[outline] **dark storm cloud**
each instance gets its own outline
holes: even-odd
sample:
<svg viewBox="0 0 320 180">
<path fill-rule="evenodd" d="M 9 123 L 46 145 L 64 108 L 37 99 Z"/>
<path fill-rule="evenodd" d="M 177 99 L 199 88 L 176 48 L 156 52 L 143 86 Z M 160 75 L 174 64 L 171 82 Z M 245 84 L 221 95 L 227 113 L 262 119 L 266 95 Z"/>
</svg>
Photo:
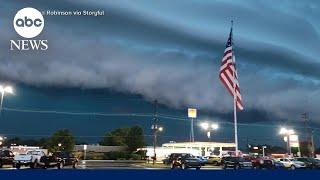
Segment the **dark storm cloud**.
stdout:
<svg viewBox="0 0 320 180">
<path fill-rule="evenodd" d="M 24 7 L 29 3 L 19 1 L 1 2 L 1 33 L 1 57 L 0 75 L 6 78 L 38 86 L 57 86 L 93 88 L 110 88 L 125 92 L 138 93 L 151 100 L 157 98 L 163 103 L 176 107 L 195 106 L 205 110 L 225 113 L 232 109 L 231 98 L 218 80 L 218 73 L 220 61 L 229 29 L 229 22 L 231 18 L 235 20 L 235 40 L 241 88 L 247 109 L 259 109 L 273 114 L 279 117 L 297 117 L 300 112 L 307 109 L 316 113 L 319 100 L 319 91 L 320 63 L 318 58 L 319 48 L 319 25 L 315 16 L 319 13 L 319 3 L 310 1 L 276 1 L 239 1 L 235 2 L 221 1 L 144 1 L 97 1 L 66 1 L 46 3 L 39 1 L 30 5 L 41 10 L 96 9 L 104 9 L 107 14 L 103 17 L 65 17 L 47 16 L 45 30 L 38 38 L 49 39 L 49 51 L 40 53 L 28 52 L 9 52 L 8 47 L 9 39 L 19 39 L 12 27 L 12 19 L 17 9 Z"/>
</svg>

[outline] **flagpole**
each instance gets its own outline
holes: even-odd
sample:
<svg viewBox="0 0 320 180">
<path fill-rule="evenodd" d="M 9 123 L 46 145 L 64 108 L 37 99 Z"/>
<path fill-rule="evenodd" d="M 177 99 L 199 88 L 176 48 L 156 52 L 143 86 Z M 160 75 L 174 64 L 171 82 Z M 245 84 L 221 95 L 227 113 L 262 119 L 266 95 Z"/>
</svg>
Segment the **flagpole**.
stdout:
<svg viewBox="0 0 320 180">
<path fill-rule="evenodd" d="M 238 140 L 237 123 L 237 109 L 236 105 L 237 101 L 236 90 L 236 84 L 235 79 L 236 79 L 235 75 L 235 71 L 233 71 L 233 94 L 234 100 L 233 98 L 234 102 L 233 100 L 234 108 L 234 125 L 235 141 L 235 145 L 236 147 L 235 152 L 236 150 L 235 155 L 238 156 Z M 236 68 L 235 66 L 235 62 L 234 55 L 232 55 L 232 59 L 234 68 Z M 234 48 L 233 45 L 234 44 L 233 41 L 233 34 L 231 34 L 232 49 Z M 231 20 L 231 31 L 233 28 L 233 20 Z"/>
</svg>

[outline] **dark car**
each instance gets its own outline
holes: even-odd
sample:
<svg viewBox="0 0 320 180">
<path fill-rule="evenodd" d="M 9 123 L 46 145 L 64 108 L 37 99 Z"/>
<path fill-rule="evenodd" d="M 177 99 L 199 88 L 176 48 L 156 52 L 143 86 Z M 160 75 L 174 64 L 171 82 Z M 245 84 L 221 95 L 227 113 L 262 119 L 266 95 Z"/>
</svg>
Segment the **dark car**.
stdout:
<svg viewBox="0 0 320 180">
<path fill-rule="evenodd" d="M 223 167 L 224 169 L 231 168 L 238 169 L 247 168 L 251 169 L 253 168 L 252 163 L 250 160 L 247 160 L 241 157 L 226 157 L 224 158 L 223 159 Z"/>
<path fill-rule="evenodd" d="M 12 165 L 13 167 L 14 154 L 9 150 L 0 150 L 0 168 L 4 167 L 2 166 L 5 165 Z"/>
<path fill-rule="evenodd" d="M 273 161 L 274 169 L 285 169 L 285 167 L 283 163 L 279 161 L 273 160 L 271 161 Z"/>
<path fill-rule="evenodd" d="M 256 157 L 251 159 L 252 165 L 255 169 L 272 169 L 276 168 L 274 166 L 274 162 L 270 159 L 266 159 L 262 157 Z"/>
<path fill-rule="evenodd" d="M 54 152 L 56 153 L 52 153 L 54 154 L 52 155 L 56 157 L 58 162 L 59 162 L 60 168 L 64 167 L 65 166 L 73 166 L 71 167 L 76 168 L 78 164 L 78 159 L 75 157 L 74 157 L 72 153 L 68 152 Z"/>
<path fill-rule="evenodd" d="M 297 157 L 299 158 L 294 158 L 297 160 L 305 163 L 307 168 L 315 169 L 320 168 L 320 161 L 316 159 L 312 158 L 304 157 Z"/>
<path fill-rule="evenodd" d="M 45 169 L 51 167 L 57 167 L 59 169 L 61 168 L 60 163 L 57 157 L 52 155 L 45 155 L 47 156 L 43 156 L 40 158 L 40 162 L 38 162 L 38 165 L 43 168 Z"/>
<path fill-rule="evenodd" d="M 196 168 L 198 171 L 201 167 L 201 160 L 189 154 L 186 154 L 184 153 L 179 155 L 177 154 L 175 155 L 173 160 L 171 164 L 171 169 L 173 169 L 177 167 L 180 167 L 182 169 L 192 168 Z"/>
<path fill-rule="evenodd" d="M 44 168 L 55 167 L 56 167 L 59 169 L 63 168 L 65 166 L 71 166 L 74 168 L 76 168 L 78 164 L 78 159 L 74 157 L 71 153 L 67 152 L 56 152 L 52 154 L 47 156 L 42 156 L 40 160 L 39 165 Z"/>
<path fill-rule="evenodd" d="M 168 164 L 168 165 L 172 163 L 174 159 L 176 159 L 182 155 L 184 154 L 182 153 L 174 153 L 170 154 L 167 158 L 166 157 L 163 161 L 164 164 Z"/>
</svg>

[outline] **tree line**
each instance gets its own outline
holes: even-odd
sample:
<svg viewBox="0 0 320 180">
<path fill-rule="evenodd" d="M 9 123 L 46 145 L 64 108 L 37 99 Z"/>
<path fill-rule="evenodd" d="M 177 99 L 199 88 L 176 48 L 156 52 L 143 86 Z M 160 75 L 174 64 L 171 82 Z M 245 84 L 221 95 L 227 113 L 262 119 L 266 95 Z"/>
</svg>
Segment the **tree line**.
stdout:
<svg viewBox="0 0 320 180">
<path fill-rule="evenodd" d="M 50 137 L 46 138 L 34 139 L 24 139 L 17 137 L 10 138 L 4 141 L 3 146 L 19 145 L 38 146 L 47 149 L 51 152 L 60 151 L 69 151 L 69 152 L 73 151 L 74 147 L 76 143 L 75 138 L 69 129 L 62 129 L 53 133 Z M 143 129 L 139 126 L 132 126 L 134 127 L 122 128 L 118 128 L 110 131 L 105 134 L 103 138 L 99 143 L 100 145 L 109 146 L 126 146 L 129 152 L 136 151 L 136 149 L 145 146 Z"/>
</svg>

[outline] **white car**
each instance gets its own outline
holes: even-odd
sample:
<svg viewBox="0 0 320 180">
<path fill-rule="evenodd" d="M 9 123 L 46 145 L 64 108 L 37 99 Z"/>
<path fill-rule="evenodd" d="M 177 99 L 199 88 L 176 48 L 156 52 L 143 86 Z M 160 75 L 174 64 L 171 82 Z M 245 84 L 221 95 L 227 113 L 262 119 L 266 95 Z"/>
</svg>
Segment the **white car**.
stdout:
<svg viewBox="0 0 320 180">
<path fill-rule="evenodd" d="M 286 168 L 294 169 L 299 168 L 306 168 L 306 166 L 304 162 L 298 161 L 292 158 L 279 158 L 278 161 L 280 161 L 285 167 Z"/>
<path fill-rule="evenodd" d="M 43 156 L 45 156 L 45 152 L 42 150 L 30 150 L 25 153 L 19 154 L 15 156 L 13 162 L 15 167 L 18 169 L 22 166 L 31 166 L 29 167 L 33 168 L 37 167 L 39 162 L 40 162 L 40 158 Z"/>
</svg>

